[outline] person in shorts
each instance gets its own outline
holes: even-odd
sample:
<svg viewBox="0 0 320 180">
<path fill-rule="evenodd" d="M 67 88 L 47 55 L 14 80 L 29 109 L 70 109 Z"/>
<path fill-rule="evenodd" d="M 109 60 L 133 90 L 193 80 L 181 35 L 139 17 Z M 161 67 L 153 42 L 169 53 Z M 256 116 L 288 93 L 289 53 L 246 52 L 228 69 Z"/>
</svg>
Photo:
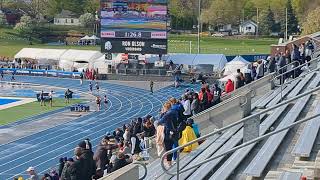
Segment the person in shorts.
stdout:
<svg viewBox="0 0 320 180">
<path fill-rule="evenodd" d="M 98 93 L 100 88 L 98 83 L 98 82 L 96 82 L 95 86 Z"/>
<path fill-rule="evenodd" d="M 44 93 L 45 92 L 41 91 L 40 96 L 40 105 L 43 106 L 43 105 L 46 106 L 45 103 Z"/>
<path fill-rule="evenodd" d="M 90 82 L 89 85 L 89 89 L 92 94 L 93 87 L 92 82 Z"/>
<path fill-rule="evenodd" d="M 49 96 L 49 99 L 50 107 L 54 106 L 53 105 L 53 91 L 51 90 L 48 96 Z"/>
<path fill-rule="evenodd" d="M 0 72 L 1 76 L 1 80 L 5 79 L 4 78 L 4 72 L 2 71 Z"/>
<path fill-rule="evenodd" d="M 104 102 L 105 110 L 107 110 L 107 104 L 108 102 L 107 95 L 104 95 Z"/>
<path fill-rule="evenodd" d="M 154 82 L 151 80 L 150 83 L 150 90 L 152 94 L 153 92 Z"/>
<path fill-rule="evenodd" d="M 80 73 L 80 85 L 84 84 L 83 83 L 83 79 L 84 77 L 83 73 Z"/>
<path fill-rule="evenodd" d="M 97 112 L 98 111 L 100 111 L 101 105 L 101 100 L 99 96 L 96 96 Z"/>
</svg>

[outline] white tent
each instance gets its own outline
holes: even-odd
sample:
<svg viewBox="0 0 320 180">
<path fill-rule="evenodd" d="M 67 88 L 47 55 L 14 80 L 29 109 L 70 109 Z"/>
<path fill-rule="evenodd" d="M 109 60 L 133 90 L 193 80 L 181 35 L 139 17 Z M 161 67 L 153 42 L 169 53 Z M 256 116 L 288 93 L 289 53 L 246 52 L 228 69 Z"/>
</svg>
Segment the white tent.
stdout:
<svg viewBox="0 0 320 180">
<path fill-rule="evenodd" d="M 236 82 L 236 79 L 237 73 L 232 73 L 234 74 L 231 74 L 220 79 L 218 80 L 221 82 L 225 83 L 229 80 L 227 79 L 230 79 L 234 82 Z"/>
<path fill-rule="evenodd" d="M 245 59 L 240 56 L 235 57 L 232 61 L 231 61 L 225 65 L 224 70 L 224 75 L 229 75 L 234 73 L 238 70 L 236 69 L 241 69 L 247 66 L 247 64 L 249 64 L 251 63 L 245 60 Z"/>
<path fill-rule="evenodd" d="M 18 52 L 15 56 L 15 59 L 33 59 L 37 61 L 38 61 L 39 64 L 57 64 L 57 63 L 60 59 L 60 57 L 68 50 L 62 49 L 49 49 L 31 48 L 24 48 Z"/>
<path fill-rule="evenodd" d="M 82 36 L 81 40 L 90 40 L 90 37 L 87 35 L 83 37 Z"/>
<path fill-rule="evenodd" d="M 181 64 L 194 66 L 201 65 L 212 65 L 214 71 L 218 71 L 222 70 L 227 62 L 225 55 L 221 54 L 170 54 L 168 57 L 167 61 L 171 61 L 170 60 L 175 64 Z"/>
<path fill-rule="evenodd" d="M 89 36 L 88 40 L 99 40 L 101 38 L 98 38 L 98 37 L 94 35 L 90 37 Z"/>
<path fill-rule="evenodd" d="M 92 64 L 96 59 L 100 58 L 103 54 L 98 51 L 84 50 L 67 50 L 60 58 L 60 60 L 59 67 L 66 70 L 71 70 L 74 68 L 92 68 L 93 65 Z"/>
</svg>

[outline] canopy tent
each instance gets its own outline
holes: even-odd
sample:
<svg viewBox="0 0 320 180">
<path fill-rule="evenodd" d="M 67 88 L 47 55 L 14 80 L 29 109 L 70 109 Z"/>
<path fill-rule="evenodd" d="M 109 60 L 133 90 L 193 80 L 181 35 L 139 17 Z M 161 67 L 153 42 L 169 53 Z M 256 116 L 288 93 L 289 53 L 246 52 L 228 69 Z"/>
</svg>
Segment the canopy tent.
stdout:
<svg viewBox="0 0 320 180">
<path fill-rule="evenodd" d="M 89 66 L 89 68 L 91 68 L 94 61 L 102 56 L 103 54 L 97 51 L 85 50 L 67 50 L 60 58 L 60 60 L 59 67 L 66 70 L 72 70 L 72 69 L 76 63 L 78 69 L 79 68 L 83 68 L 80 66 Z"/>
<path fill-rule="evenodd" d="M 81 40 L 91 40 L 89 36 L 87 35 L 83 37 L 82 36 Z"/>
<path fill-rule="evenodd" d="M 47 49 L 29 48 L 24 48 L 18 52 L 14 57 L 16 58 L 14 59 L 32 59 L 38 61 L 39 64 L 57 64 L 57 63 L 60 59 L 60 57 L 68 50 L 62 49 Z"/>
<path fill-rule="evenodd" d="M 99 40 L 101 38 L 98 38 L 98 37 L 94 35 L 90 37 L 89 36 L 88 40 Z"/>
<path fill-rule="evenodd" d="M 231 81 L 236 82 L 236 79 L 237 73 L 233 73 L 220 79 L 219 80 L 220 82 L 225 83 L 229 80 L 227 79 L 233 80 Z"/>
<path fill-rule="evenodd" d="M 224 68 L 224 75 L 229 75 L 234 73 L 238 70 L 236 69 L 241 69 L 245 67 L 249 64 L 251 63 L 245 60 L 245 59 L 240 56 L 238 56 L 236 57 L 231 61 L 227 63 L 226 64 Z"/>
<path fill-rule="evenodd" d="M 181 64 L 194 66 L 201 65 L 212 65 L 214 71 L 218 71 L 222 70 L 227 62 L 225 55 L 221 54 L 170 54 L 168 57 L 167 61 L 171 61 L 170 60 L 175 64 Z"/>
</svg>

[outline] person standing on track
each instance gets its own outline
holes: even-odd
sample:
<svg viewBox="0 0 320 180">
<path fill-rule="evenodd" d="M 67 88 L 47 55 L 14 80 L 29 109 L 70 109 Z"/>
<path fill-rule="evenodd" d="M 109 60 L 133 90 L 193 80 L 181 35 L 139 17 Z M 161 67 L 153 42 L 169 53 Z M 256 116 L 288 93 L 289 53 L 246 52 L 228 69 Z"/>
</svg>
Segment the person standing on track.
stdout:
<svg viewBox="0 0 320 180">
<path fill-rule="evenodd" d="M 89 84 L 89 90 L 92 94 L 93 88 L 92 82 L 91 81 Z"/>
<path fill-rule="evenodd" d="M 50 107 L 54 106 L 53 105 L 53 91 L 51 90 L 49 94 L 49 99 Z"/>
<path fill-rule="evenodd" d="M 104 104 L 105 110 L 107 110 L 107 106 L 108 102 L 107 95 L 104 95 Z"/>
<path fill-rule="evenodd" d="M 153 95 L 153 89 L 154 83 L 151 79 L 150 84 L 150 90 Z"/>
<path fill-rule="evenodd" d="M 15 76 L 14 72 L 12 72 L 11 81 L 15 81 L 15 79 L 14 74 Z"/>
<path fill-rule="evenodd" d="M 101 107 L 101 100 L 99 96 L 96 96 L 97 112 L 98 111 L 100 111 Z"/>
<path fill-rule="evenodd" d="M 43 105 L 46 106 L 45 103 L 45 101 L 44 94 L 43 89 L 40 94 L 40 105 L 43 106 Z"/>
<path fill-rule="evenodd" d="M 99 93 L 99 89 L 100 89 L 98 82 L 96 82 L 95 86 L 98 93 Z"/>
<path fill-rule="evenodd" d="M 83 83 L 83 79 L 84 77 L 83 73 L 80 73 L 80 85 L 84 84 Z"/>
<path fill-rule="evenodd" d="M 1 81 L 4 80 L 4 72 L 2 71 L 0 72 L 1 76 Z"/>
</svg>

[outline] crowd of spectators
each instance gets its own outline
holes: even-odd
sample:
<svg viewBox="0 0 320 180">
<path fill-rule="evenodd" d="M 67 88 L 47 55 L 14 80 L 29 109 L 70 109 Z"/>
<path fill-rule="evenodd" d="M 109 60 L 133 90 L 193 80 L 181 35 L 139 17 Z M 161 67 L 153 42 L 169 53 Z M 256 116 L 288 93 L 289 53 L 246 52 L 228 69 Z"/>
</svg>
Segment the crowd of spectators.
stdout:
<svg viewBox="0 0 320 180">
<path fill-rule="evenodd" d="M 200 133 L 198 126 L 190 117 L 220 102 L 220 98 L 222 91 L 216 83 L 211 86 L 203 82 L 199 92 L 187 88 L 180 99 L 171 98 L 165 103 L 159 113 L 159 117 L 154 117 L 150 115 L 143 118 L 138 118 L 116 129 L 112 132 L 105 135 L 93 153 L 92 145 L 89 139 L 80 142 L 74 150 L 74 158 L 61 158 L 59 162 L 59 167 L 55 176 L 55 171 L 51 171 L 43 176 L 43 178 L 54 180 L 56 176 L 63 180 L 70 180 L 74 179 L 81 180 L 98 179 L 107 173 L 111 173 L 127 165 L 136 160 L 146 160 L 150 157 L 148 151 L 155 139 L 156 146 L 159 156 L 177 146 L 185 144 L 199 137 Z M 190 152 L 198 147 L 198 143 L 183 148 L 183 152 Z M 170 156 L 166 157 L 168 166 L 172 165 L 171 162 L 176 160 L 176 154 L 174 153 Z M 32 177 L 37 177 L 34 168 L 30 167 L 32 169 Z"/>
</svg>

